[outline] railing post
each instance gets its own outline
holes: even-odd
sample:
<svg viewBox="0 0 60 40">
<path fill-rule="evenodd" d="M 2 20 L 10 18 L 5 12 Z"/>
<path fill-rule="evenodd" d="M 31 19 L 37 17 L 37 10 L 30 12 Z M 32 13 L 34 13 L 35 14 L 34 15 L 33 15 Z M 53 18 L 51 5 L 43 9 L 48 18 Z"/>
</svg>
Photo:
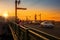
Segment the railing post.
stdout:
<svg viewBox="0 0 60 40">
<path fill-rule="evenodd" d="M 26 28 L 25 33 L 25 40 L 28 40 L 28 28 Z"/>
</svg>

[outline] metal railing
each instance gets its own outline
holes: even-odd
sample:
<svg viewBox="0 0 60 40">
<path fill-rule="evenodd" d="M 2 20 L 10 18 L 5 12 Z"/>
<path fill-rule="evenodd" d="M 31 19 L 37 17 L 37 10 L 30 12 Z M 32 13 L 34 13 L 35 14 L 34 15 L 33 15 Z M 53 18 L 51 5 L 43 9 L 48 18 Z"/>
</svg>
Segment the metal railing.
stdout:
<svg viewBox="0 0 60 40">
<path fill-rule="evenodd" d="M 46 33 L 40 31 L 33 28 L 24 27 L 24 26 L 16 24 L 17 23 L 13 23 L 11 22 L 9 27 L 11 27 L 9 28 L 13 30 L 15 35 L 16 35 L 17 39 L 15 40 L 60 40 L 60 38 L 55 37 Z"/>
</svg>

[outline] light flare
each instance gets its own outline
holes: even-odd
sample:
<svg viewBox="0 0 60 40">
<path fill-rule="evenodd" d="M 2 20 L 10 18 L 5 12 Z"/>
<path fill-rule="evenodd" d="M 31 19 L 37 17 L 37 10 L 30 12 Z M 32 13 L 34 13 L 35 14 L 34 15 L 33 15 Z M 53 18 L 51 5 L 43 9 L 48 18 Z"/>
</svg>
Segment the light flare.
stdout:
<svg viewBox="0 0 60 40">
<path fill-rule="evenodd" d="M 8 12 L 4 12 L 3 17 L 7 18 L 8 16 Z"/>
</svg>

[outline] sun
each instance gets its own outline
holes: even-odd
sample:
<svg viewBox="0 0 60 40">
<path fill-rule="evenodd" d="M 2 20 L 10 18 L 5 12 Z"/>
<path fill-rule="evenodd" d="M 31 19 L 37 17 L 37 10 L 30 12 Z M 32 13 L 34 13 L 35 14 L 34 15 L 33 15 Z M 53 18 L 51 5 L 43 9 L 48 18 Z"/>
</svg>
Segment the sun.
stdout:
<svg viewBox="0 0 60 40">
<path fill-rule="evenodd" d="M 4 12 L 3 15 L 3 17 L 7 18 L 8 16 L 8 12 Z"/>
</svg>

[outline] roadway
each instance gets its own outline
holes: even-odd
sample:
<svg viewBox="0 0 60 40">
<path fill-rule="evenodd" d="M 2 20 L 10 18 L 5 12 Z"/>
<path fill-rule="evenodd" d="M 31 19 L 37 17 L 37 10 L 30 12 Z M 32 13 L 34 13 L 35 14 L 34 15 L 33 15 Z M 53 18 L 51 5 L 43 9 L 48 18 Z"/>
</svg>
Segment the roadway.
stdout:
<svg viewBox="0 0 60 40">
<path fill-rule="evenodd" d="M 36 29 L 44 32 L 54 36 L 60 38 L 60 24 L 55 24 L 55 27 L 53 29 L 45 28 L 41 28 L 41 26 L 40 25 L 28 24 L 24 23 L 26 24 L 23 24 L 24 26 L 30 28 L 28 27 L 33 28 L 35 28 Z"/>
</svg>

